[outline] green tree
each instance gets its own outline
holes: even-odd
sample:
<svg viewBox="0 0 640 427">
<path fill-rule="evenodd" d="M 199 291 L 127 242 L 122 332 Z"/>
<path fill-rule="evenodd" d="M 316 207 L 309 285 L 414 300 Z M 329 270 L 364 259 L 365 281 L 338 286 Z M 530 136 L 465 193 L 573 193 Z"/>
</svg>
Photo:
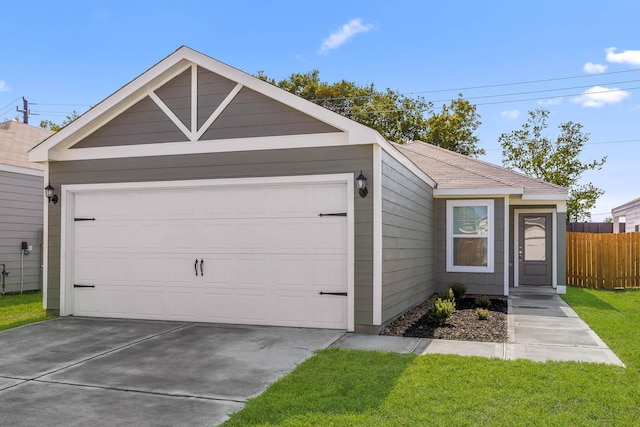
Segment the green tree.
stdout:
<svg viewBox="0 0 640 427">
<path fill-rule="evenodd" d="M 518 170 L 528 175 L 569 189 L 569 198 L 567 202 L 567 216 L 569 221 L 585 221 L 591 218 L 590 210 L 594 208 L 597 200 L 605 192 L 590 183 L 584 184 L 579 184 L 580 176 L 587 170 L 600 170 L 606 161 L 606 157 L 586 163 L 579 158 L 584 145 L 589 139 L 589 134 L 582 131 L 583 126 L 579 123 L 572 122 L 562 123 L 559 127 L 560 133 L 555 140 L 550 139 L 547 134 L 549 111 L 545 109 L 537 109 L 529 112 L 529 118 L 520 130 L 516 130 L 509 133 L 503 133 L 499 138 L 502 147 L 503 165 L 510 168 Z"/>
<path fill-rule="evenodd" d="M 278 82 L 266 76 L 263 72 L 259 72 L 257 77 L 310 101 L 376 130 L 386 139 L 401 143 L 417 140 L 428 142 L 460 153 L 476 157 L 480 154 L 484 154 L 484 150 L 477 148 L 478 139 L 474 133 L 480 122 L 475 106 L 463 99 L 461 95 L 448 106 L 444 105 L 441 113 L 433 115 L 433 104 L 422 97 L 409 97 L 391 89 L 377 90 L 373 84 L 361 85 L 344 80 L 331 84 L 320 80 L 319 71 L 315 70 L 307 73 L 296 73 Z"/>
<path fill-rule="evenodd" d="M 479 140 L 475 132 L 481 123 L 479 115 L 476 110 L 476 106 L 463 99 L 460 93 L 458 98 L 451 101 L 449 106 L 443 105 L 441 112 L 433 115 L 427 119 L 427 130 L 426 141 L 443 148 L 473 157 L 477 157 L 485 154 L 485 150 L 477 147 Z"/>
<path fill-rule="evenodd" d="M 48 120 L 41 120 L 40 125 L 41 128 L 48 129 L 57 132 L 81 116 L 74 110 L 71 114 L 66 116 L 66 117 L 61 124 L 57 124 L 52 121 Z"/>
</svg>

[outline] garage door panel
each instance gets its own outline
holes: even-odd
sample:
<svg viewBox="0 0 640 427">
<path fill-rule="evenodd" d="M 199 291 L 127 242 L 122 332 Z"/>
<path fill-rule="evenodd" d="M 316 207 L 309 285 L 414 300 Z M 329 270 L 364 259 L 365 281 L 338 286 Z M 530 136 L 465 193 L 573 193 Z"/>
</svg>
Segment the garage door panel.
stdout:
<svg viewBox="0 0 640 427">
<path fill-rule="evenodd" d="M 138 256 L 134 263 L 136 267 L 134 276 L 137 281 L 142 282 L 149 282 L 161 284 L 165 279 L 166 274 L 165 270 L 166 264 L 166 260 L 164 257 L 154 256 Z"/>
<path fill-rule="evenodd" d="M 165 298 L 163 289 L 155 287 L 142 286 L 138 286 L 136 290 L 132 292 L 133 298 L 130 299 L 136 304 L 132 307 L 132 311 L 136 312 L 147 318 L 157 318 L 164 315 Z"/>
<path fill-rule="evenodd" d="M 142 248 L 146 250 L 153 249 L 164 249 L 166 240 L 165 237 L 165 226 L 158 222 L 150 224 L 139 224 L 133 231 L 135 238 L 135 244 L 138 248 Z"/>
<path fill-rule="evenodd" d="M 204 211 L 207 217 L 232 217 L 236 209 L 235 194 L 234 190 L 228 189 L 223 189 L 213 192 L 207 191 L 202 198 L 204 205 Z"/>
<path fill-rule="evenodd" d="M 75 194 L 76 205 L 85 217 L 95 217 L 96 221 L 74 223 L 74 278 L 77 284 L 95 284 L 96 288 L 73 289 L 73 313 L 77 315 L 271 325 L 346 328 L 346 296 L 336 296 L 331 302 L 317 295 L 321 292 L 347 292 L 347 217 L 318 217 L 319 213 L 346 213 L 346 184 L 311 184 L 211 187 L 191 189 L 133 189 Z M 101 211 L 105 205 L 111 205 L 110 211 Z"/>
<path fill-rule="evenodd" d="M 228 251 L 235 248 L 236 244 L 233 237 L 237 234 L 235 222 L 227 220 L 219 220 L 217 221 L 207 221 L 203 223 L 200 229 L 203 248 L 206 252 L 222 250 Z"/>
<path fill-rule="evenodd" d="M 136 274 L 131 268 L 132 260 L 130 257 L 122 255 L 118 256 L 107 255 L 102 260 L 102 266 L 101 277 L 103 277 L 110 283 L 114 283 L 118 282 L 125 283 L 135 280 Z"/>
<path fill-rule="evenodd" d="M 345 221 L 338 221 L 330 219 L 327 219 L 327 221 L 314 223 L 313 228 L 313 249 L 324 249 L 339 250 L 342 252 L 346 253 L 346 226 Z"/>
<path fill-rule="evenodd" d="M 286 222 L 279 220 L 276 226 L 276 242 L 275 249 L 307 249 L 309 245 L 308 221 L 300 220 Z"/>
<path fill-rule="evenodd" d="M 268 324 L 267 311 L 267 307 L 273 307 L 273 305 L 269 303 L 269 296 L 263 292 L 250 293 L 246 291 L 242 291 L 237 294 L 236 303 L 234 307 L 234 318 L 235 318 L 241 321 L 253 321 L 262 324 Z"/>
<path fill-rule="evenodd" d="M 233 312 L 236 305 L 236 298 L 234 293 L 229 291 L 220 291 L 208 290 L 202 294 L 199 300 L 199 310 L 200 318 L 206 320 L 204 321 L 228 323 L 234 320 Z"/>
<path fill-rule="evenodd" d="M 250 216 L 256 216 L 250 214 L 260 214 L 264 215 L 271 211 L 270 207 L 271 195 L 271 190 L 260 188 L 245 188 L 237 190 L 237 208 L 235 213 L 240 218 Z"/>
<path fill-rule="evenodd" d="M 296 258 L 278 257 L 276 263 L 277 285 L 278 289 L 288 288 L 292 287 L 298 289 L 302 287 L 309 288 L 309 261 L 307 257 L 297 256 Z"/>
<path fill-rule="evenodd" d="M 165 305 L 165 310 L 173 320 L 180 319 L 189 320 L 195 318 L 198 298 L 197 294 L 192 290 L 185 290 L 173 289 L 166 291 L 167 300 L 168 304 Z"/>
<path fill-rule="evenodd" d="M 277 320 L 281 323 L 286 323 L 290 325 L 294 325 L 308 323 L 308 310 L 305 308 L 308 307 L 308 296 L 304 294 L 300 293 L 286 294 L 288 293 L 279 293 L 277 297 Z"/>
<path fill-rule="evenodd" d="M 204 283 L 209 285 L 209 288 L 213 287 L 214 285 L 218 287 L 235 285 L 236 281 L 235 271 L 237 270 L 236 266 L 236 260 L 230 256 L 207 256 L 204 260 L 204 268 L 203 266 L 204 275 L 202 278 Z"/>
<path fill-rule="evenodd" d="M 323 257 L 314 259 L 312 262 L 313 268 L 313 274 L 312 283 L 315 289 L 322 289 L 333 292 L 337 292 L 340 289 L 344 289 L 344 277 L 346 276 L 347 266 L 344 257 L 336 256 L 325 256 Z"/>
<path fill-rule="evenodd" d="M 341 296 L 325 295 L 314 297 L 313 312 L 314 316 L 313 321 L 318 324 L 323 325 L 328 328 L 335 328 L 337 325 L 346 323 L 346 298 Z"/>
</svg>

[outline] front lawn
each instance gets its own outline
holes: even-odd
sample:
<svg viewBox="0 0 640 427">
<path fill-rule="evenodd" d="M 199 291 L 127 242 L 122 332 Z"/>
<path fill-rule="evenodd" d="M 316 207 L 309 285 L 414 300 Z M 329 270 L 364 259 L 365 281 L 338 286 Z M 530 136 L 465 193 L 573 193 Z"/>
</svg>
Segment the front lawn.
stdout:
<svg viewBox="0 0 640 427">
<path fill-rule="evenodd" d="M 640 421 L 640 340 L 640 291 L 620 293 L 569 288 L 565 299 L 616 353 L 628 368 L 573 362 L 556 362 L 538 363 L 525 360 L 514 361 L 445 355 L 429 355 L 421 356 L 333 349 L 322 351 L 302 364 L 292 373 L 271 386 L 264 394 L 249 401 L 243 410 L 233 415 L 225 426 L 269 425 L 322 426 L 490 425 L 501 426 L 535 425 L 546 426 L 567 426 L 638 425 Z"/>
<path fill-rule="evenodd" d="M 52 317 L 47 315 L 43 308 L 42 297 L 42 292 L 34 292 L 36 293 L 16 294 L 8 294 L 4 296 L 0 296 L 0 330 L 4 330 L 26 324 L 41 321 Z"/>
</svg>

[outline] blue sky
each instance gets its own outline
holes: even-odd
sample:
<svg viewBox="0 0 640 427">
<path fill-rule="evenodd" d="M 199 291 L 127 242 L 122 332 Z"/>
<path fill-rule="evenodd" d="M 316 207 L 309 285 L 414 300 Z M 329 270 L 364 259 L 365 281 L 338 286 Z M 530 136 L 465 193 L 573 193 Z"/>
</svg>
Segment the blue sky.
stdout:
<svg viewBox="0 0 640 427">
<path fill-rule="evenodd" d="M 638 28 L 640 5 L 637 1 L 507 1 L 487 2 L 385 1 L 367 0 L 309 2 L 293 1 L 121 1 L 93 0 L 56 2 L 36 0 L 3 4 L 0 32 L 0 120 L 14 118 L 22 96 L 33 102 L 30 123 L 37 125 L 42 118 L 59 122 L 72 111 L 84 112 L 183 44 L 249 73 L 263 72 L 279 80 L 293 73 L 318 69 L 322 79 L 331 82 L 343 79 L 425 97 L 440 106 L 460 94 L 477 105 L 483 123 L 479 129 L 480 144 L 488 153 L 481 159 L 501 165 L 499 134 L 521 128 L 529 111 L 543 106 L 551 111 L 549 136 L 556 136 L 559 123 L 570 121 L 580 122 L 591 136 L 581 156 L 584 161 L 609 157 L 602 171 L 586 173 L 583 179 L 607 191 L 593 212 L 593 221 L 602 220 L 616 206 L 640 196 L 640 187 L 635 185 L 640 167 L 640 43 Z"/>
</svg>

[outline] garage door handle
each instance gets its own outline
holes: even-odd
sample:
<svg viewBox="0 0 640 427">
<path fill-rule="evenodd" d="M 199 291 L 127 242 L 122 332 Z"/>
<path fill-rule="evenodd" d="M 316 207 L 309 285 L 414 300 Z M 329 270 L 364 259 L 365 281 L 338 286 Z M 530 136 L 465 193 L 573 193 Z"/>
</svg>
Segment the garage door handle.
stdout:
<svg viewBox="0 0 640 427">
<path fill-rule="evenodd" d="M 198 259 L 196 258 L 194 267 L 195 271 L 195 275 L 198 276 Z"/>
<path fill-rule="evenodd" d="M 347 296 L 347 292 L 324 292 L 322 291 L 318 293 L 321 295 L 328 295 L 343 296 Z"/>
<path fill-rule="evenodd" d="M 203 265 L 204 261 L 205 260 L 201 259 L 200 264 L 200 269 L 201 275 L 202 277 L 204 276 L 203 269 Z"/>
</svg>

